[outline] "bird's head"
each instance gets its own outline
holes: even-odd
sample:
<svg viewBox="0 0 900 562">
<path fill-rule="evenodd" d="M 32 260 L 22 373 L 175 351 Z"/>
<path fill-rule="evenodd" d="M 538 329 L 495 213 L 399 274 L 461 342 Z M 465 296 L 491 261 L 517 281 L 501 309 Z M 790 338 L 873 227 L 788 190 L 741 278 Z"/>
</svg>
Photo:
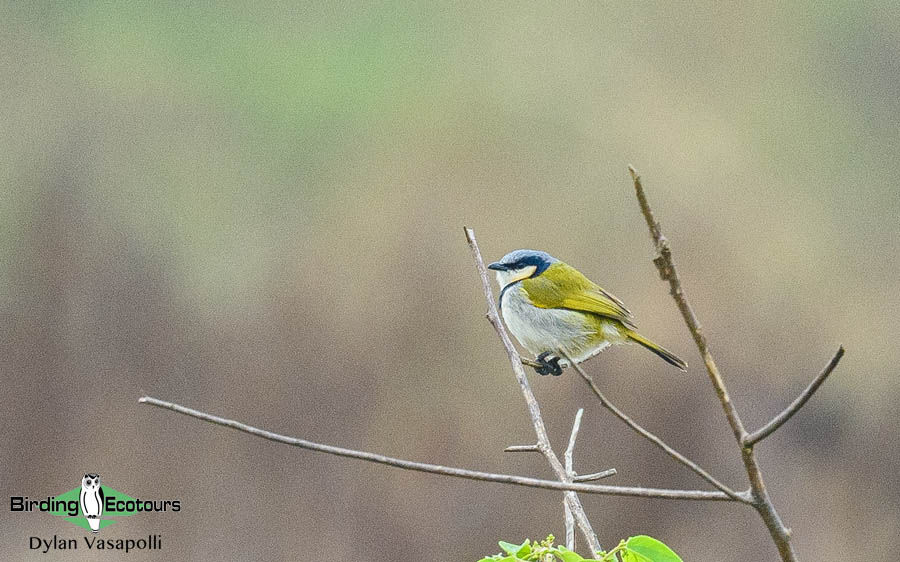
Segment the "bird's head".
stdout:
<svg viewBox="0 0 900 562">
<path fill-rule="evenodd" d="M 520 280 L 541 275 L 551 264 L 560 261 L 545 252 L 526 249 L 519 249 L 509 253 L 499 260 L 488 265 L 488 269 L 495 270 L 498 284 L 501 288 Z"/>
</svg>

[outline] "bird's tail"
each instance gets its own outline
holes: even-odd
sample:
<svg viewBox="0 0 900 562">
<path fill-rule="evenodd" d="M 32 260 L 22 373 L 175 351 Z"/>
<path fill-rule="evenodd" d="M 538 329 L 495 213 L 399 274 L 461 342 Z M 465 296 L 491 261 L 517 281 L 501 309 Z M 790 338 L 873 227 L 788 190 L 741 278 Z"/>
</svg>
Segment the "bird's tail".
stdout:
<svg viewBox="0 0 900 562">
<path fill-rule="evenodd" d="M 642 336 L 636 332 L 630 329 L 626 331 L 626 336 L 631 340 L 641 345 L 657 355 L 667 362 L 683 371 L 687 371 L 688 364 L 672 353 Z"/>
</svg>

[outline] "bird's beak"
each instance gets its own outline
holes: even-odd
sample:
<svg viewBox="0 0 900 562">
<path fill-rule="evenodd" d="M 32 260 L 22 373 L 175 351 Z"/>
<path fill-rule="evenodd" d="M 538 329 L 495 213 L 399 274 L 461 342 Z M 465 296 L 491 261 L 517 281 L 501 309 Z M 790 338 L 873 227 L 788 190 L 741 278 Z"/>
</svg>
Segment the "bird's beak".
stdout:
<svg viewBox="0 0 900 562">
<path fill-rule="evenodd" d="M 488 269 L 500 271 L 505 271 L 509 270 L 508 266 L 505 265 L 499 262 L 493 262 L 487 266 Z"/>
</svg>

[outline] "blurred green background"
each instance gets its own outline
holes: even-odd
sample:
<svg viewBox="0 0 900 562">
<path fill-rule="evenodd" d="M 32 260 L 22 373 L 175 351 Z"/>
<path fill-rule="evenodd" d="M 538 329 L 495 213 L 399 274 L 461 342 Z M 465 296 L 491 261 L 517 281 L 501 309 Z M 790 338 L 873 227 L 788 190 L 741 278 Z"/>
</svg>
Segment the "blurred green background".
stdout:
<svg viewBox="0 0 900 562">
<path fill-rule="evenodd" d="M 838 370 L 800 414 L 758 449 L 769 487 L 803 560 L 887 560 L 894 556 L 898 528 L 897 437 L 900 172 L 900 10 L 896 2 L 835 2 L 753 4 L 632 2 L 620 5 L 369 3 L 182 3 L 4 2 L 0 16 L 0 398 L 2 494 L 44 497 L 73 488 L 84 472 L 99 472 L 105 484 L 135 497 L 182 500 L 182 512 L 134 517 L 103 532 L 109 538 L 161 533 L 163 553 L 132 553 L 129 559 L 264 560 L 308 559 L 467 560 L 498 551 L 496 541 L 564 534 L 560 494 L 417 474 L 280 446 L 136 403 L 144 393 L 304 438 L 418 460 L 549 478 L 543 458 L 501 453 L 506 445 L 531 442 L 534 434 L 501 345 L 483 315 L 486 307 L 461 226 L 473 226 L 487 260 L 519 247 L 541 248 L 574 265 L 630 305 L 642 331 L 693 365 L 685 376 L 639 348 L 615 348 L 586 364 L 612 400 L 735 489 L 747 486 L 737 450 L 690 337 L 651 262 L 651 245 L 633 194 L 626 165 L 636 165 L 674 250 L 684 283 L 746 424 L 755 429 L 794 398 L 842 342 L 849 352 Z M 603 545 L 643 532 L 662 539 L 688 560 L 773 560 L 777 554 L 757 514 L 737 505 L 582 496 Z M 554 442 L 562 450 L 576 408 L 587 408 L 575 461 L 580 473 L 616 467 L 615 484 L 700 488 L 704 484 L 598 407 L 576 376 L 531 377 Z M 26 537 L 78 534 L 51 516 L 2 511 L 2 559 L 30 557 Z M 90 551 L 52 552 L 42 559 L 89 559 Z"/>
</svg>

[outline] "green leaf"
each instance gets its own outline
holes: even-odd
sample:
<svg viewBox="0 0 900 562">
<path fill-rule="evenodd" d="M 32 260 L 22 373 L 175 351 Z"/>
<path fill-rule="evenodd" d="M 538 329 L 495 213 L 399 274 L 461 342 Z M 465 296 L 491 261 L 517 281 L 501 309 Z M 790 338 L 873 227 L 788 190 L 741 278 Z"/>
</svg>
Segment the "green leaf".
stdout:
<svg viewBox="0 0 900 562">
<path fill-rule="evenodd" d="M 521 546 L 521 548 L 516 552 L 516 556 L 520 558 L 524 558 L 528 556 L 532 552 L 532 548 L 529 543 L 529 539 L 526 539 Z"/>
<path fill-rule="evenodd" d="M 521 545 L 514 544 L 503 541 L 499 541 L 499 546 L 508 554 L 517 557 L 523 558 L 531 553 L 530 540 L 526 539 Z"/>
<path fill-rule="evenodd" d="M 679 556 L 661 541 L 645 535 L 639 535 L 628 539 L 623 552 L 623 558 L 624 562 L 683 562 Z"/>
<path fill-rule="evenodd" d="M 585 559 L 577 553 L 568 549 L 564 545 L 560 545 L 555 548 L 551 550 L 557 556 L 564 562 L 583 562 Z"/>
</svg>

